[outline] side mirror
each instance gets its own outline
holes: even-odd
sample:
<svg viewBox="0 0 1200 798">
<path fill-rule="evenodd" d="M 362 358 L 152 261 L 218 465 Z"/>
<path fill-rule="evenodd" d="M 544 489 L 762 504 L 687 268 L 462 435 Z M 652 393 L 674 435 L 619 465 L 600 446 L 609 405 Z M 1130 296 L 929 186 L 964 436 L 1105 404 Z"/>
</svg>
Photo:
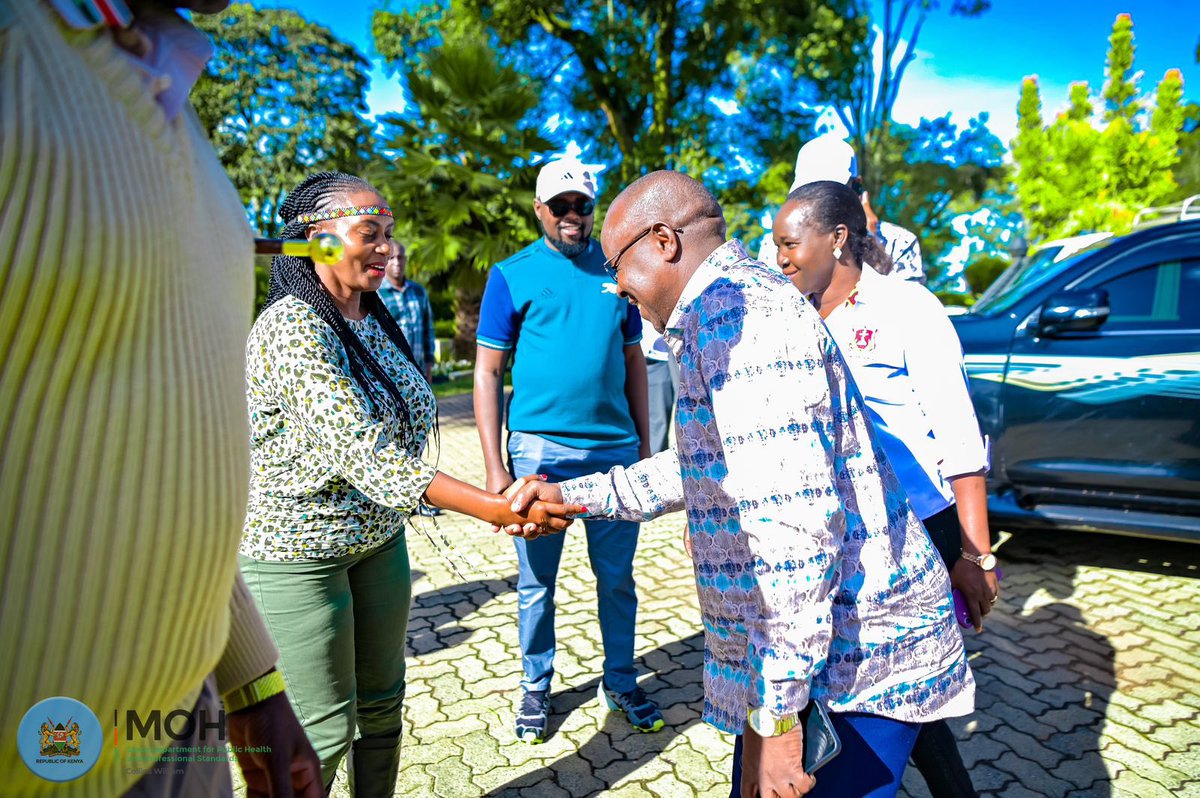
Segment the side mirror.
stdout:
<svg viewBox="0 0 1200 798">
<path fill-rule="evenodd" d="M 1041 307 L 1037 328 L 1040 336 L 1053 337 L 1065 332 L 1088 332 L 1098 330 L 1107 319 L 1110 311 L 1108 293 L 1105 289 L 1063 291 L 1052 295 Z"/>
</svg>

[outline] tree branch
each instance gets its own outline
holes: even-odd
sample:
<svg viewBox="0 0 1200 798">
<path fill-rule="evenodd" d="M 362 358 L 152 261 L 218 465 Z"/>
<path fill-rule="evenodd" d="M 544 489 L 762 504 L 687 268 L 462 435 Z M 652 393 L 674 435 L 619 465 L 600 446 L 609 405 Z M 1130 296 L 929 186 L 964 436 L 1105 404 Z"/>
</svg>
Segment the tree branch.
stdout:
<svg viewBox="0 0 1200 798">
<path fill-rule="evenodd" d="M 892 79 L 892 89 L 889 97 L 885 98 L 887 106 L 887 116 L 890 118 L 892 108 L 897 98 L 900 85 L 906 68 L 915 58 L 916 45 L 922 27 L 927 15 L 923 10 L 915 24 L 914 29 Z"/>
</svg>

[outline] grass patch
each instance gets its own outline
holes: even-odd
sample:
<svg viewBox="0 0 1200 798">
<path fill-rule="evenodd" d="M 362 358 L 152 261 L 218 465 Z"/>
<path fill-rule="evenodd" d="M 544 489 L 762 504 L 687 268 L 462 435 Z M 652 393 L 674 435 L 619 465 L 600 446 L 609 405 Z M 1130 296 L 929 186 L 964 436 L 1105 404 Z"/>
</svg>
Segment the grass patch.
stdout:
<svg viewBox="0 0 1200 798">
<path fill-rule="evenodd" d="M 451 380 L 431 383 L 435 397 L 442 398 L 471 392 L 473 389 L 473 375 L 468 374 Z"/>
<path fill-rule="evenodd" d="M 436 398 L 443 398 L 473 392 L 473 374 L 469 374 L 454 379 L 432 383 L 432 387 Z M 506 387 L 511 387 L 511 373 L 506 373 L 504 383 Z"/>
</svg>

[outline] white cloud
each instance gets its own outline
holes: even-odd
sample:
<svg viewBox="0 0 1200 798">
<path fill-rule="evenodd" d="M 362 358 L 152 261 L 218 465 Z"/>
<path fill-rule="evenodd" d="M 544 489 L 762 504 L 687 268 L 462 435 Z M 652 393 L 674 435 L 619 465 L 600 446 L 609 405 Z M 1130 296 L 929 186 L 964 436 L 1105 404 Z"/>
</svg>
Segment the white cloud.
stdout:
<svg viewBox="0 0 1200 798">
<path fill-rule="evenodd" d="M 370 116 L 375 116 L 392 112 L 403 113 L 407 105 L 403 88 L 398 78 L 388 76 L 381 66 L 376 65 L 370 74 L 370 83 L 366 96 Z"/>
</svg>

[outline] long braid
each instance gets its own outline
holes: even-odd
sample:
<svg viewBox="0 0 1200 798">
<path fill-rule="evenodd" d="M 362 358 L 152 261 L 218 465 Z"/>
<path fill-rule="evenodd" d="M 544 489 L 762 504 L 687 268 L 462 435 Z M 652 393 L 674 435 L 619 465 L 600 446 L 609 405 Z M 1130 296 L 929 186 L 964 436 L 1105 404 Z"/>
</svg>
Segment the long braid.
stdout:
<svg viewBox="0 0 1200 798">
<path fill-rule="evenodd" d="M 364 292 L 360 300 L 368 312 L 375 318 L 389 338 L 399 346 L 409 360 L 416 365 L 416 369 L 419 374 L 424 375 L 424 368 L 422 364 L 417 364 L 411 346 L 402 330 L 391 313 L 376 292 Z M 434 423 L 432 429 L 432 437 L 438 452 L 434 460 L 435 466 L 440 457 L 440 414 L 436 401 L 434 407 Z"/>
<path fill-rule="evenodd" d="M 407 448 L 415 441 L 415 434 L 407 404 L 397 387 L 376 359 L 349 326 L 317 275 L 311 259 L 280 255 L 273 258 L 268 293 L 263 311 L 285 296 L 294 296 L 312 307 L 333 330 L 347 353 L 351 374 L 377 412 L 390 403 L 399 415 L 402 434 L 402 444 Z M 280 213 L 286 224 L 282 238 L 304 238 L 308 224 L 296 221 L 299 215 L 332 207 L 339 196 L 353 192 L 376 190 L 358 177 L 336 172 L 319 172 L 308 176 L 289 194 L 281 206 Z M 362 294 L 366 309 L 375 317 L 387 335 L 415 365 L 414 355 L 405 337 L 374 293 Z M 383 386 L 387 396 L 381 395 L 375 382 Z"/>
</svg>

